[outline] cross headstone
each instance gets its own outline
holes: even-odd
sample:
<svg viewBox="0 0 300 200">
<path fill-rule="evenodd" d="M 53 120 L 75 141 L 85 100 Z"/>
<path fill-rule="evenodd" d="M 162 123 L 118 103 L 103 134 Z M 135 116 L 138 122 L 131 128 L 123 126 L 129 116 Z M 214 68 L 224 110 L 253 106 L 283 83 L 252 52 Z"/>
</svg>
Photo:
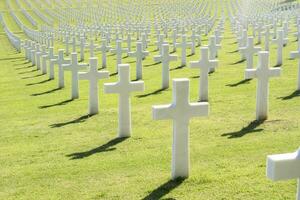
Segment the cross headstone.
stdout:
<svg viewBox="0 0 300 200">
<path fill-rule="evenodd" d="M 254 38 L 252 37 L 248 37 L 247 45 L 244 47 L 240 48 L 241 53 L 246 57 L 247 63 L 247 69 L 252 69 L 253 67 L 253 58 L 254 54 L 260 51 L 262 49 L 259 47 L 255 47 L 254 44 Z"/>
<path fill-rule="evenodd" d="M 33 66 L 36 65 L 36 43 L 34 42 L 33 41 L 32 46 L 30 51 L 31 57 L 30 56 L 31 60 Z"/>
<path fill-rule="evenodd" d="M 119 115 L 118 136 L 119 138 L 126 137 L 130 137 L 131 135 L 131 112 L 130 93 L 136 91 L 144 91 L 144 82 L 142 81 L 136 81 L 134 82 L 130 81 L 130 66 L 127 64 L 120 64 L 118 69 L 119 73 L 119 81 L 115 83 L 106 83 L 104 86 L 105 93 L 115 93 L 119 94 Z"/>
<path fill-rule="evenodd" d="M 71 97 L 72 99 L 76 99 L 79 98 L 79 93 L 78 78 L 78 74 L 79 70 L 84 69 L 89 65 L 87 64 L 79 64 L 77 58 L 77 53 L 71 53 L 71 63 L 69 64 L 64 64 L 62 65 L 63 69 L 71 72 L 72 80 L 72 84 Z"/>
<path fill-rule="evenodd" d="M 178 47 L 176 48 L 181 48 L 181 66 L 185 66 L 186 64 L 186 52 L 187 48 L 192 47 L 192 43 L 188 42 L 187 43 L 187 39 L 186 35 L 182 35 L 182 40 L 180 44 L 179 42 L 176 46 Z"/>
<path fill-rule="evenodd" d="M 284 40 L 284 35 L 283 30 L 278 30 L 277 33 L 277 38 L 272 40 L 273 42 L 273 43 L 277 44 L 277 64 L 275 65 L 279 66 L 282 65 L 283 57 L 283 52 L 284 42 L 285 38 Z"/>
<path fill-rule="evenodd" d="M 94 51 L 96 50 L 97 46 L 95 45 L 93 40 L 91 40 L 90 43 L 89 48 L 90 54 L 90 58 L 94 57 L 95 55 Z"/>
<path fill-rule="evenodd" d="M 296 179 L 298 180 L 297 193 L 296 200 L 300 200 L 300 147 L 296 152 L 292 153 L 273 155 L 271 155 L 267 157 L 267 177 L 272 180 L 275 181 L 287 180 L 292 179 Z"/>
<path fill-rule="evenodd" d="M 53 60 L 55 60 L 59 57 L 56 55 L 54 55 L 54 49 L 53 47 L 49 47 L 49 53 L 48 57 L 50 65 L 49 63 L 49 79 L 52 79 L 50 80 L 54 79 L 54 74 L 55 74 L 54 70 L 54 66 L 55 65 L 51 64 L 51 60 L 55 59 Z"/>
<path fill-rule="evenodd" d="M 162 52 L 162 45 L 165 43 L 164 38 L 165 36 L 163 34 L 159 34 L 158 36 L 158 40 L 156 41 L 157 49 L 158 50 L 159 50 L 161 56 Z"/>
<path fill-rule="evenodd" d="M 211 68 L 213 68 L 217 67 L 218 61 L 216 60 L 209 60 L 208 49 L 208 47 L 201 47 L 201 60 L 199 61 L 194 61 L 190 62 L 190 67 L 192 68 L 196 68 L 201 70 L 199 80 L 199 100 L 202 102 L 207 102 L 208 100 L 208 84 L 209 86 L 208 79 L 208 75 Z"/>
<path fill-rule="evenodd" d="M 131 57 L 135 57 L 136 59 L 136 76 L 137 80 L 142 79 L 142 61 L 145 57 L 149 55 L 149 52 L 148 51 L 144 51 L 142 46 L 142 42 L 137 42 L 136 45 L 136 51 L 134 52 L 129 52 L 129 56 Z"/>
<path fill-rule="evenodd" d="M 268 25 L 265 27 L 264 36 L 265 39 L 264 40 L 265 46 L 264 50 L 267 51 L 269 51 L 270 47 L 269 49 L 270 43 L 270 25 Z"/>
<path fill-rule="evenodd" d="M 123 53 L 127 53 L 128 51 L 128 49 L 126 48 L 122 48 L 122 42 L 121 40 L 117 40 L 116 43 L 116 49 L 111 49 L 111 52 L 116 54 L 117 58 L 116 66 L 118 71 L 118 68 L 119 64 L 122 64 L 122 55 Z"/>
<path fill-rule="evenodd" d="M 170 55 L 169 50 L 169 46 L 168 44 L 164 44 L 162 47 L 162 55 L 160 55 L 154 56 L 154 61 L 157 62 L 162 62 L 162 89 L 166 89 L 169 88 L 169 80 L 170 74 L 169 69 L 169 65 L 171 61 L 175 61 L 177 60 L 177 56 L 175 55 Z"/>
<path fill-rule="evenodd" d="M 209 46 L 208 44 L 209 52 L 209 59 L 211 60 L 215 60 L 217 56 L 218 49 L 222 48 L 221 47 L 221 46 L 216 44 L 216 37 L 214 36 L 210 36 L 209 41 Z M 213 72 L 216 70 L 213 68 L 212 67 L 211 72 Z"/>
<path fill-rule="evenodd" d="M 101 51 L 102 57 L 102 68 L 106 68 L 107 64 L 107 56 L 106 56 L 108 51 L 110 51 L 111 47 L 107 45 L 107 40 L 104 39 L 103 41 L 102 39 L 101 46 L 95 49 Z"/>
<path fill-rule="evenodd" d="M 57 59 L 54 59 L 50 60 L 50 66 L 52 62 L 52 64 L 57 64 L 58 66 L 58 88 L 63 88 L 64 86 L 64 72 L 63 65 L 66 64 L 70 64 L 71 62 L 72 61 L 68 59 L 64 59 L 64 51 L 63 49 L 59 49 L 58 51 L 58 55 Z"/>
<path fill-rule="evenodd" d="M 260 51 L 262 52 L 259 52 L 259 63 L 257 69 L 246 69 L 245 75 L 246 79 L 258 78 L 257 92 L 256 103 L 256 120 L 266 120 L 268 116 L 268 107 L 269 85 L 269 79 L 272 77 L 276 77 L 280 76 L 281 70 L 282 69 L 277 68 L 269 69 L 269 52 L 264 51 Z"/>
<path fill-rule="evenodd" d="M 41 68 L 41 57 L 45 55 L 47 55 L 46 48 L 46 46 L 44 45 L 41 46 L 41 51 L 37 53 L 36 57 L 37 69 L 40 70 Z"/>
<path fill-rule="evenodd" d="M 298 40 L 298 49 L 297 51 L 293 51 L 290 53 L 290 57 L 293 59 L 299 58 L 297 59 L 299 59 L 298 64 L 298 80 L 297 87 L 297 91 L 300 91 L 300 40 Z"/>
<path fill-rule="evenodd" d="M 89 71 L 87 72 L 79 72 L 78 77 L 79 75 L 79 80 L 88 80 L 89 82 L 89 107 L 88 111 L 89 115 L 93 115 L 98 113 L 99 109 L 99 105 L 98 100 L 99 102 L 98 85 L 98 81 L 101 79 L 108 78 L 109 76 L 109 72 L 107 71 L 98 71 L 97 65 L 98 67 L 98 62 L 97 58 L 93 57 L 95 58 L 90 58 Z"/>
<path fill-rule="evenodd" d="M 191 118 L 195 117 L 204 116 L 208 116 L 209 109 L 209 105 L 207 102 L 197 103 L 190 103 L 189 96 L 190 96 L 189 79 L 173 79 L 173 100 L 172 104 L 168 105 L 153 106 L 153 120 L 166 120 L 170 119 L 173 120 L 173 134 L 172 157 L 172 171 L 171 176 L 173 180 L 180 177 L 183 178 L 187 178 L 189 175 L 189 166 L 190 162 L 189 155 L 189 122 Z"/>
</svg>

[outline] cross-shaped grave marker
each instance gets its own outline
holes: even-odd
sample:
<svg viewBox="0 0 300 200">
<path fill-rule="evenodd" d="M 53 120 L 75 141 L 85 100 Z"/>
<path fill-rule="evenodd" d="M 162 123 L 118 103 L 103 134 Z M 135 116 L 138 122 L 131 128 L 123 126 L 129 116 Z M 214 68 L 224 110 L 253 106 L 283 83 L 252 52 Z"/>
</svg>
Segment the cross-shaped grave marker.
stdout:
<svg viewBox="0 0 300 200">
<path fill-rule="evenodd" d="M 98 67 L 98 62 L 97 58 L 93 57 L 94 58 L 90 58 L 89 71 L 87 72 L 79 72 L 78 77 L 79 75 L 79 80 L 88 80 L 89 82 L 89 107 L 88 111 L 89 115 L 93 115 L 98 113 L 99 109 L 99 104 L 98 81 L 101 79 L 108 78 L 109 76 L 109 72 L 107 71 L 98 71 L 97 65 Z"/>
<path fill-rule="evenodd" d="M 190 163 L 189 154 L 189 122 L 191 118 L 195 117 L 204 116 L 208 116 L 209 109 L 209 105 L 207 102 L 197 103 L 190 103 L 189 97 L 190 95 L 189 83 L 190 83 L 188 79 L 173 79 L 173 100 L 172 104 L 167 105 L 153 106 L 153 120 L 166 120 L 170 119 L 173 120 L 173 134 L 172 157 L 172 171 L 171 176 L 173 180 L 180 177 L 183 178 L 187 178 L 189 175 L 189 167 Z"/>
<path fill-rule="evenodd" d="M 177 56 L 175 55 L 170 55 L 169 50 L 169 46 L 168 44 L 164 44 L 162 47 L 162 55 L 160 55 L 154 56 L 154 61 L 157 62 L 162 62 L 162 89 L 166 89 L 169 88 L 169 80 L 170 74 L 169 65 L 171 61 L 175 61 L 177 60 Z"/>
<path fill-rule="evenodd" d="M 280 76 L 281 70 L 282 69 L 276 68 L 270 69 L 269 66 L 269 52 L 264 51 L 260 51 L 262 52 L 259 52 L 259 63 L 257 69 L 246 69 L 245 75 L 246 79 L 248 79 L 257 78 L 258 80 L 257 90 L 256 105 L 256 120 L 266 120 L 268 116 L 268 107 L 269 85 L 269 79 L 272 77 L 276 77 Z"/>
<path fill-rule="evenodd" d="M 217 67 L 218 63 L 218 61 L 216 60 L 210 60 L 209 58 L 208 51 L 208 47 L 201 47 L 201 60 L 199 61 L 194 61 L 190 62 L 190 67 L 192 68 L 196 68 L 201 70 L 199 80 L 199 99 L 201 102 L 205 102 L 208 101 L 208 84 L 209 86 L 208 79 L 208 75 L 211 68 L 213 68 Z"/>
<path fill-rule="evenodd" d="M 119 138 L 126 137 L 130 137 L 131 135 L 131 110 L 130 95 L 132 92 L 139 91 L 144 91 L 144 82 L 142 81 L 133 81 L 135 82 L 130 81 L 130 66 L 127 64 L 121 64 L 118 66 L 119 76 L 119 81 L 115 83 L 106 83 L 104 86 L 105 93 L 114 93 L 119 94 L 119 115 L 118 136 Z"/>
<path fill-rule="evenodd" d="M 86 69 L 86 66 L 87 68 L 88 64 L 79 64 L 77 58 L 77 53 L 71 53 L 71 63 L 69 64 L 64 64 L 62 65 L 63 69 L 71 72 L 72 80 L 72 84 L 71 97 L 72 99 L 76 99 L 79 98 L 79 93 L 78 78 L 78 74 L 79 70 Z"/>
<path fill-rule="evenodd" d="M 145 57 L 149 55 L 149 52 L 148 51 L 144 51 L 142 46 L 142 42 L 137 42 L 136 45 L 136 51 L 134 52 L 129 52 L 129 56 L 131 57 L 135 57 L 136 59 L 136 78 L 137 80 L 142 79 L 142 74 L 143 76 L 142 69 L 143 71 L 142 66 L 142 61 Z"/>
</svg>

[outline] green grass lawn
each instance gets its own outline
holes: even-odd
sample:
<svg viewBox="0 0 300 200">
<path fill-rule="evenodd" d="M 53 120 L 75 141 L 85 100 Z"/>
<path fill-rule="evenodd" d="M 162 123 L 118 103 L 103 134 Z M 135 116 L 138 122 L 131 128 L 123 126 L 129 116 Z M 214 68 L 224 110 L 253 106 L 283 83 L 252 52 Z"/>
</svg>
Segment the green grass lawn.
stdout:
<svg viewBox="0 0 300 200">
<path fill-rule="evenodd" d="M 296 50 L 295 38 L 290 34 L 289 44 L 284 48 L 284 61 L 281 78 L 272 78 L 270 82 L 270 106 L 269 119 L 262 124 L 255 123 L 256 80 L 243 83 L 245 63 L 240 63 L 240 54 L 235 51 L 237 47 L 236 40 L 230 30 L 227 22 L 221 51 L 219 53 L 219 69 L 209 77 L 210 114 L 208 118 L 194 118 L 190 124 L 190 138 L 191 170 L 190 179 L 170 182 L 172 133 L 172 121 L 152 121 L 152 105 L 166 104 L 172 101 L 172 88 L 161 92 L 156 92 L 161 86 L 161 64 L 154 65 L 155 46 L 149 46 L 150 55 L 144 63 L 144 77 L 146 92 L 132 94 L 132 137 L 127 139 L 116 139 L 117 132 L 118 100 L 116 95 L 103 94 L 103 81 L 100 81 L 100 114 L 91 117 L 87 117 L 88 95 L 88 82 L 80 81 L 80 99 L 70 101 L 70 74 L 66 71 L 66 88 L 57 90 L 57 79 L 49 81 L 47 75 L 43 75 L 24 58 L 24 53 L 19 54 L 12 47 L 2 29 L 0 31 L 0 167 L 0 199 L 8 200 L 13 199 L 120 199 L 124 200 L 147 199 L 185 199 L 216 200 L 227 199 L 280 200 L 295 199 L 296 180 L 275 183 L 266 179 L 266 155 L 278 153 L 293 152 L 299 147 L 300 103 L 300 92 L 295 93 L 298 61 L 288 59 L 290 51 Z M 198 97 L 198 79 L 199 71 L 185 67 L 170 71 L 172 78 L 190 78 L 191 87 L 191 101 L 196 101 Z M 20 31 L 9 14 L 5 13 L 5 19 L 14 32 Z M 131 63 L 131 79 L 135 80 L 135 64 L 133 58 L 125 58 L 123 63 Z M 108 71 L 115 73 L 115 56 L 108 56 Z M 272 45 L 271 54 L 271 67 L 276 64 L 276 46 Z M 199 59 L 200 51 L 198 47 L 196 55 L 188 57 L 188 61 Z M 170 65 L 173 70 L 181 64 L 179 60 Z M 118 76 L 113 76 L 104 82 L 115 82 Z M 4 0 L 0 5 L 4 9 Z M 55 49 L 62 48 L 61 43 Z M 208 44 L 205 37 L 203 43 Z"/>
</svg>

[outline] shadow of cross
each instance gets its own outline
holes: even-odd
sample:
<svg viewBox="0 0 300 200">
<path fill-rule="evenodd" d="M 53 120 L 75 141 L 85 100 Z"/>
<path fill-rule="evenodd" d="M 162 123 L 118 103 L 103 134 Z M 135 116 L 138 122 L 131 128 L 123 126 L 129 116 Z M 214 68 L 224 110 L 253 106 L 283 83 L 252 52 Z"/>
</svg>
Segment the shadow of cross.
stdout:
<svg viewBox="0 0 300 200">
<path fill-rule="evenodd" d="M 71 160 L 80 159 L 88 157 L 94 154 L 104 152 L 117 150 L 115 149 L 117 148 L 113 147 L 120 143 L 123 142 L 129 138 L 115 138 L 104 144 L 100 146 L 95 148 L 88 151 L 83 152 L 79 152 L 67 155 L 67 157 L 71 157 Z"/>
<path fill-rule="evenodd" d="M 233 132 L 222 134 L 223 138 L 224 137 L 228 136 L 228 140 L 229 139 L 239 138 L 245 136 L 247 134 L 256 132 L 260 132 L 264 130 L 264 129 L 261 128 L 257 129 L 260 125 L 264 123 L 265 120 L 256 120 L 254 121 L 253 121 L 248 125 L 245 127 L 244 127 L 239 131 Z"/>
<path fill-rule="evenodd" d="M 148 195 L 141 200 L 150 200 L 161 199 L 161 198 L 169 193 L 180 185 L 184 182 L 184 179 L 180 178 L 174 180 L 170 180 L 160 186 L 154 190 Z"/>
<path fill-rule="evenodd" d="M 82 116 L 76 119 L 66 122 L 58 123 L 50 125 L 51 128 L 59 128 L 67 125 L 79 123 L 83 123 L 84 122 L 88 119 L 94 116 L 95 115 L 88 114 L 83 116 Z"/>
<path fill-rule="evenodd" d="M 300 90 L 296 90 L 298 91 L 295 91 L 289 95 L 288 96 L 280 97 L 278 98 L 284 100 L 288 100 L 292 99 L 296 97 L 300 97 Z"/>
</svg>

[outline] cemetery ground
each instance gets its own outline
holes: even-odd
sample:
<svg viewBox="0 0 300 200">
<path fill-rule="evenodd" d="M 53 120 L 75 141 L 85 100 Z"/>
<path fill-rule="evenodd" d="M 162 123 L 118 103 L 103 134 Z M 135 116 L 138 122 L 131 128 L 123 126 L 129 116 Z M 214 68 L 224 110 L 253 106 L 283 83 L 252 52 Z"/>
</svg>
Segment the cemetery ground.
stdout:
<svg viewBox="0 0 300 200">
<path fill-rule="evenodd" d="M 117 95 L 103 94 L 103 83 L 115 82 L 118 78 L 115 72 L 115 56 L 108 55 L 108 70 L 111 74 L 110 78 L 99 82 L 100 111 L 98 115 L 87 116 L 88 96 L 88 82 L 80 81 L 80 99 L 70 101 L 70 74 L 66 72 L 66 88 L 57 90 L 57 79 L 49 80 L 47 75 L 43 75 L 25 59 L 23 53 L 19 54 L 12 47 L 2 29 L 0 29 L 0 155 L 0 199 L 155 199 L 268 199 L 272 200 L 295 199 L 296 180 L 284 182 L 272 182 L 266 178 L 266 155 L 293 151 L 299 147 L 300 91 L 295 91 L 298 60 L 289 60 L 289 53 L 296 49 L 297 43 L 291 34 L 288 45 L 284 48 L 284 60 L 282 76 L 270 80 L 270 104 L 269 119 L 263 122 L 254 121 L 255 117 L 256 86 L 257 80 L 244 81 L 244 72 L 246 63 L 242 61 L 235 39 L 226 21 L 224 37 L 219 55 L 219 68 L 209 76 L 209 92 L 210 114 L 208 118 L 194 118 L 190 124 L 190 144 L 191 170 L 190 179 L 184 180 L 170 181 L 172 130 L 172 121 L 152 121 L 152 105 L 169 104 L 172 100 L 172 87 L 166 90 L 159 90 L 161 85 L 161 64 L 154 62 L 152 56 L 158 54 L 154 45 L 149 47 L 150 55 L 143 63 L 143 76 L 146 91 L 132 94 L 132 138 L 116 139 L 117 125 L 118 100 Z M 171 63 L 171 78 L 189 78 L 191 85 L 191 102 L 198 100 L 198 81 L 199 70 L 181 67 L 179 61 Z M 15 33 L 20 31 L 7 12 L 3 14 L 8 24 Z M 135 80 L 135 63 L 133 58 L 124 58 L 123 63 L 131 64 L 131 79 Z M 276 46 L 272 45 L 270 54 L 271 66 L 276 65 Z M 198 60 L 200 52 L 198 47 L 195 55 L 188 57 L 188 61 Z M 175 55 L 181 56 L 179 48 Z M 207 45 L 207 37 L 202 42 Z M 5 3 L 0 3 L 1 10 Z"/>
</svg>

